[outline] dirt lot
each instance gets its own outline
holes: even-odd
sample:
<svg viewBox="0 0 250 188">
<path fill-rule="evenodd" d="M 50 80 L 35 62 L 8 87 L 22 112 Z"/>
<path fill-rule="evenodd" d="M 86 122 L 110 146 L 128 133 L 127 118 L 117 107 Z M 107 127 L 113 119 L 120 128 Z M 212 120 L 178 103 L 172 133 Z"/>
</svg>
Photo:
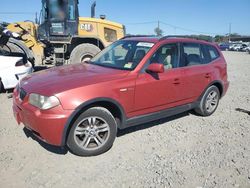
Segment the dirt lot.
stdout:
<svg viewBox="0 0 250 188">
<path fill-rule="evenodd" d="M 39 141 L 23 130 L 23 126 L 18 126 L 13 117 L 11 107 L 12 100 L 7 98 L 7 94 L 0 94 L 0 187 L 74 187 L 167 187 L 220 187 L 224 188 L 235 187 L 250 187 L 250 115 L 247 111 L 250 111 L 250 55 L 245 53 L 225 52 L 225 56 L 228 62 L 228 68 L 231 84 L 228 92 L 221 102 L 217 111 L 213 116 L 206 118 L 197 117 L 191 113 L 186 113 L 170 118 L 133 128 L 120 132 L 111 150 L 100 156 L 88 158 L 77 157 L 62 149 L 50 146 Z"/>
</svg>

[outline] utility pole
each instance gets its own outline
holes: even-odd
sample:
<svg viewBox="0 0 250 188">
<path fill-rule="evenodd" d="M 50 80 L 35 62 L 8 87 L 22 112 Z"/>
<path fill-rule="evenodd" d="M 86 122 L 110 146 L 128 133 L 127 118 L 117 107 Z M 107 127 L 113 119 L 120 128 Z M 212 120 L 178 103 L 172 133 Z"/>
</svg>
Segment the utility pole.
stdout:
<svg viewBox="0 0 250 188">
<path fill-rule="evenodd" d="M 229 44 L 231 41 L 231 23 L 229 23 Z"/>
<path fill-rule="evenodd" d="M 36 13 L 35 16 L 36 14 L 35 18 L 35 22 L 37 25 L 39 21 L 38 20 L 38 13 L 36 11 Z"/>
</svg>

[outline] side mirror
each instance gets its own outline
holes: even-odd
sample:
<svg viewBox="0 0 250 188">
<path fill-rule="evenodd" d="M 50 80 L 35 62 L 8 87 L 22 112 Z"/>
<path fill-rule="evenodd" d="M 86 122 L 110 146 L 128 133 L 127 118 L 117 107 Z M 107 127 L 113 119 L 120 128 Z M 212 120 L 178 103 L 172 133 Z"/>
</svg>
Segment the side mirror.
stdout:
<svg viewBox="0 0 250 188">
<path fill-rule="evenodd" d="M 156 73 L 164 73 L 164 68 L 163 64 L 155 63 L 151 63 L 153 64 L 150 64 L 146 70 L 147 72 Z"/>
</svg>

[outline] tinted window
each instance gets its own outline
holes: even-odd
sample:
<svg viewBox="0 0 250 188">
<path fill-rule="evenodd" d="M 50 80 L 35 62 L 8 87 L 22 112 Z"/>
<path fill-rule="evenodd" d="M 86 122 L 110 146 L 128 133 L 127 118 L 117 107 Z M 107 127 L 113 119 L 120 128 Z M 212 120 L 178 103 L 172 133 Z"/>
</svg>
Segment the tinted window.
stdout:
<svg viewBox="0 0 250 188">
<path fill-rule="evenodd" d="M 207 46 L 207 50 L 208 49 L 211 60 L 212 61 L 216 59 L 220 56 L 219 53 L 216 48 L 211 46 Z"/>
<path fill-rule="evenodd" d="M 164 65 L 165 70 L 175 68 L 178 66 L 179 56 L 178 44 L 168 44 L 164 45 L 157 50 L 155 54 L 151 57 L 150 62 L 151 63 L 160 63 Z"/>
<path fill-rule="evenodd" d="M 183 52 L 181 64 L 180 66 L 182 67 L 187 66 L 191 66 L 203 64 L 206 62 L 205 59 L 205 55 L 202 49 L 201 50 L 201 45 L 196 43 L 183 43 Z"/>
<path fill-rule="evenodd" d="M 75 20 L 76 19 L 75 16 L 75 1 L 73 0 L 69 0 L 69 4 L 68 11 L 69 11 L 68 15 L 68 19 L 71 20 Z"/>
</svg>

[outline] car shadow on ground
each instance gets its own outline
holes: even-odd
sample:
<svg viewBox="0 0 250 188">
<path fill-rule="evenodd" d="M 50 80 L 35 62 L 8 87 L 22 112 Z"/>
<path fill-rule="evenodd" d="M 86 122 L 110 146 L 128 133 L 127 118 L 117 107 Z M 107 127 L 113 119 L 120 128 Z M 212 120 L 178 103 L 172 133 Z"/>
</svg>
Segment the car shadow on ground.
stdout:
<svg viewBox="0 0 250 188">
<path fill-rule="evenodd" d="M 33 131 L 28 130 L 27 128 L 23 128 L 23 130 L 27 138 L 31 138 L 35 141 L 41 146 L 48 151 L 55 154 L 64 155 L 68 153 L 68 149 L 64 147 L 59 147 L 47 144 L 48 143 L 44 142 L 35 136 L 32 132 Z"/>
<path fill-rule="evenodd" d="M 118 131 L 117 137 L 120 137 L 130 133 L 139 131 L 151 128 L 159 125 L 164 124 L 168 122 L 170 122 L 177 119 L 182 118 L 186 116 L 192 115 L 196 115 L 193 111 L 190 111 L 186 112 L 172 116 L 165 118 L 154 121 L 153 121 L 146 123 L 135 126 L 134 126 L 121 130 Z"/>
<path fill-rule="evenodd" d="M 190 112 L 185 112 L 180 114 L 154 121 L 139 125 L 124 129 L 125 130 L 119 130 L 117 134 L 117 138 L 118 137 L 124 136 L 133 132 L 135 132 L 151 128 L 177 119 L 194 114 L 193 111 L 188 111 Z M 28 128 L 23 128 L 23 130 L 27 138 L 31 138 L 35 141 L 41 146 L 48 151 L 55 154 L 62 155 L 66 155 L 69 151 L 67 147 L 59 147 L 50 145 L 45 142 L 41 140 L 32 133 L 33 132 L 27 129 Z"/>
</svg>

